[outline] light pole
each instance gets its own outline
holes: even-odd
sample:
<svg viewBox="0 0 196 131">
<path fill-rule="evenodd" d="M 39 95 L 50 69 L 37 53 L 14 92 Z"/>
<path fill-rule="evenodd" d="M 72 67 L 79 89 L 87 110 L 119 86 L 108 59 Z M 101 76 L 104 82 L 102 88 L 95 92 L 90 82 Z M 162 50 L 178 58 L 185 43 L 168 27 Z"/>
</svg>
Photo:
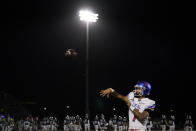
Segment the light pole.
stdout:
<svg viewBox="0 0 196 131">
<path fill-rule="evenodd" d="M 45 107 L 43 108 L 44 112 L 44 117 L 47 117 L 47 108 Z"/>
<path fill-rule="evenodd" d="M 89 57 L 89 48 L 88 50 L 89 46 L 89 23 L 94 22 L 96 22 L 98 18 L 98 14 L 95 14 L 87 10 L 80 10 L 79 12 L 79 16 L 81 21 L 85 21 L 86 23 L 86 109 L 85 109 L 87 114 L 89 114 L 89 105 L 88 92 L 89 84 L 88 80 L 89 80 L 88 76 L 89 72 L 88 74 L 89 70 L 88 72 Z"/>
<path fill-rule="evenodd" d="M 69 115 L 70 115 L 70 110 L 69 112 L 70 106 L 68 104 L 66 107 L 66 114 Z"/>
</svg>

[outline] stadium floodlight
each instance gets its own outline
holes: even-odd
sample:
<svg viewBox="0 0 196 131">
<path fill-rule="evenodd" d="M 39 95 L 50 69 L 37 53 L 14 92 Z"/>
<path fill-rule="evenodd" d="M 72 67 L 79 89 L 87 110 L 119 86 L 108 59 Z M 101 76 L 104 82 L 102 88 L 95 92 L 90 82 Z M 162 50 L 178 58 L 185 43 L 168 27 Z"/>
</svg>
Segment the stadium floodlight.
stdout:
<svg viewBox="0 0 196 131">
<path fill-rule="evenodd" d="M 86 23 L 86 113 L 89 114 L 89 99 L 88 101 L 89 97 L 88 99 L 89 95 L 88 97 L 89 84 L 88 79 L 89 79 L 88 72 L 89 68 L 88 70 L 89 58 L 89 50 L 88 52 L 89 48 L 88 50 L 89 46 L 89 24 L 93 22 L 96 22 L 98 19 L 98 14 L 92 13 L 91 11 L 85 10 L 80 10 L 79 12 L 79 16 L 81 21 L 85 21 Z"/>
<path fill-rule="evenodd" d="M 87 10 L 80 10 L 79 13 L 80 19 L 81 21 L 92 22 L 96 22 L 98 18 L 98 14 L 93 13 Z"/>
</svg>

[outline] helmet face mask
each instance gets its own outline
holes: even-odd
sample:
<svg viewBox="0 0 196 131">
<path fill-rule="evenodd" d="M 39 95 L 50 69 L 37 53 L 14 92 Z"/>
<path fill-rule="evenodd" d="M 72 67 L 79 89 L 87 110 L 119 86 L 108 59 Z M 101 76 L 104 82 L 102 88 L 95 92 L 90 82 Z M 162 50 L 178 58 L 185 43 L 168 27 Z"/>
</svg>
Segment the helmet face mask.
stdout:
<svg viewBox="0 0 196 131">
<path fill-rule="evenodd" d="M 141 87 L 135 86 L 135 90 L 132 92 L 134 92 L 134 96 L 139 96 L 137 97 L 142 96 L 142 92 L 143 92 Z"/>
</svg>

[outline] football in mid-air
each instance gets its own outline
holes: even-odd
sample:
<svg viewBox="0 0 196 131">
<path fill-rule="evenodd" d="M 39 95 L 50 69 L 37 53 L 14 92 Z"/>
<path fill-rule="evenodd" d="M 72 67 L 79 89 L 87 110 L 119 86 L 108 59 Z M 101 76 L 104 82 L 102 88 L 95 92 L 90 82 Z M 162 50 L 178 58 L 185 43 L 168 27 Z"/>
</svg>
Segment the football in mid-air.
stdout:
<svg viewBox="0 0 196 131">
<path fill-rule="evenodd" d="M 68 50 L 64 50 L 64 52 L 65 56 L 69 57 L 70 56 L 77 56 L 77 54 L 76 50 L 72 49 L 66 49 Z"/>
</svg>

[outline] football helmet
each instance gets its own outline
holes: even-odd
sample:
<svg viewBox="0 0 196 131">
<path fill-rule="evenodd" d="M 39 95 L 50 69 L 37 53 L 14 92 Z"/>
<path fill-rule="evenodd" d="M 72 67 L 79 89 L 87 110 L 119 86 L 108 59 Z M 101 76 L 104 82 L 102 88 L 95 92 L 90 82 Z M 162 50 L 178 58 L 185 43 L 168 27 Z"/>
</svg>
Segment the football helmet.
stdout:
<svg viewBox="0 0 196 131">
<path fill-rule="evenodd" d="M 98 120 L 98 116 L 96 114 L 95 119 L 96 120 Z"/>
<path fill-rule="evenodd" d="M 192 120 L 192 118 L 190 114 L 189 116 L 189 120 Z"/>
<path fill-rule="evenodd" d="M 151 87 L 150 83 L 146 81 L 141 81 L 137 82 L 135 86 L 134 85 L 135 89 L 134 92 L 135 96 L 143 96 L 150 95 Z M 141 88 L 142 90 L 140 94 L 136 94 L 136 88 Z"/>
<path fill-rule="evenodd" d="M 87 115 L 89 114 L 85 114 L 85 117 L 87 120 L 89 116 Z"/>
<path fill-rule="evenodd" d="M 164 121 L 166 118 L 166 117 L 163 113 L 161 117 Z"/>
</svg>

